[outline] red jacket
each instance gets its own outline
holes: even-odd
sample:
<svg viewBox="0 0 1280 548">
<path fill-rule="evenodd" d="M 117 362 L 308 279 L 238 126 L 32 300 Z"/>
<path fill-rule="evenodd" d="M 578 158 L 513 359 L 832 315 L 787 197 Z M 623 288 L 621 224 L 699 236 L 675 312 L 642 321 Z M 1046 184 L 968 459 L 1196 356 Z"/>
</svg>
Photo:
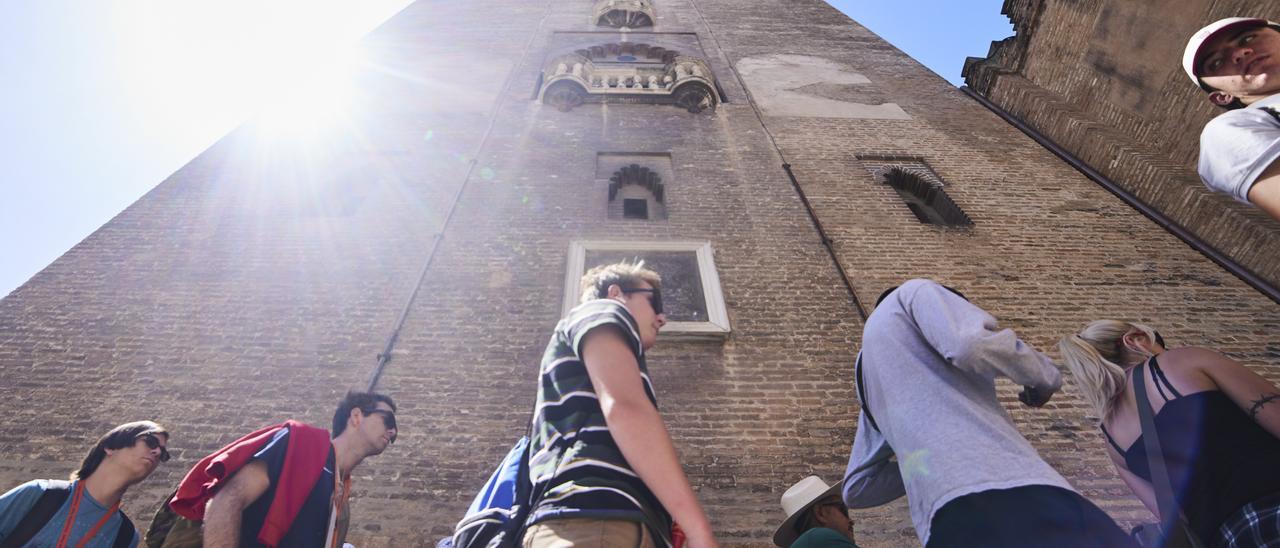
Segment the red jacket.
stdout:
<svg viewBox="0 0 1280 548">
<path fill-rule="evenodd" d="M 289 420 L 282 424 L 261 429 L 239 439 L 200 460 L 183 479 L 169 504 L 174 512 L 190 520 L 203 521 L 206 505 L 220 487 L 270 441 L 281 428 L 290 428 L 283 469 L 277 481 L 275 496 L 257 540 L 266 546 L 276 546 L 288 530 L 318 479 L 326 463 L 331 444 L 328 430 Z"/>
</svg>

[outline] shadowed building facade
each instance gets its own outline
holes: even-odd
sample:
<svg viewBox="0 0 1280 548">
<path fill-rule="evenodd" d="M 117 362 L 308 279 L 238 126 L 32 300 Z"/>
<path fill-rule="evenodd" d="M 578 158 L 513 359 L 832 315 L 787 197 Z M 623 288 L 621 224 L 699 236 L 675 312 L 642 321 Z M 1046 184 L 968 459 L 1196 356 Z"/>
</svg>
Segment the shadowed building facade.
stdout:
<svg viewBox="0 0 1280 548">
<path fill-rule="evenodd" d="M 1203 242 L 1203 247 L 1238 265 L 1280 299 L 1280 224 L 1256 209 L 1206 189 L 1196 171 L 1200 132 L 1207 121 L 1223 112 L 1183 72 L 1180 61 L 1188 40 L 1202 26 L 1225 17 L 1244 16 L 1276 19 L 1276 4 L 1261 0 L 1085 0 L 1005 0 L 1003 10 L 1014 23 L 1015 36 L 993 43 L 987 58 L 968 58 L 963 73 L 968 86 L 1013 118 L 1114 183 L 1121 189 Z"/>
<path fill-rule="evenodd" d="M 1154 323 L 1173 344 L 1203 344 L 1232 354 L 1273 380 L 1280 378 L 1280 308 L 1074 170 L 1006 122 L 867 30 L 819 0 L 416 1 L 366 38 L 352 105 L 341 119 L 300 132 L 269 131 L 254 121 L 234 131 L 0 302 L 0 374 L 7 389 L 0 484 L 70 472 L 91 436 L 125 419 L 153 418 L 172 430 L 175 459 L 129 493 L 126 507 L 141 526 L 195 460 L 253 428 L 290 417 L 326 425 L 341 393 L 371 383 L 397 399 L 401 429 L 398 443 L 361 467 L 355 479 L 350 541 L 360 547 L 426 545 L 448 534 L 492 468 L 528 425 L 540 356 L 582 270 L 603 261 L 642 256 L 662 272 L 673 321 L 647 359 L 662 413 L 723 544 L 765 546 L 782 515 L 777 500 L 785 488 L 810 473 L 835 481 L 843 472 L 856 419 L 852 364 L 866 310 L 880 291 L 910 277 L 931 277 L 958 288 L 1041 349 L 1094 317 L 1114 316 Z M 1028 440 L 1081 491 L 1125 524 L 1150 518 L 1112 470 L 1085 405 L 1069 388 L 1043 410 L 1019 408 L 1014 385 L 1000 385 L 1001 394 Z M 854 514 L 860 546 L 898 546 L 916 543 L 904 500 Z M 394 332 L 393 351 L 378 360 Z"/>
</svg>

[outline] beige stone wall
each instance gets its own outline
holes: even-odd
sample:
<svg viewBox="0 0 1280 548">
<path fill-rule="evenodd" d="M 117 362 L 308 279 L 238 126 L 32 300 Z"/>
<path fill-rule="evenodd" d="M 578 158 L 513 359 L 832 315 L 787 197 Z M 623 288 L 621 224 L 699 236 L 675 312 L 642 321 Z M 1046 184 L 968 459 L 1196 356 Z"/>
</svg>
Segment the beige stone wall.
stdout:
<svg viewBox="0 0 1280 548">
<path fill-rule="evenodd" d="M 251 123 L 225 138 L 0 303 L 0 380 L 9 389 L 1 435 L 0 485 L 66 474 L 95 435 L 121 421 L 151 416 L 173 429 L 176 459 L 130 493 L 127 508 L 141 525 L 196 459 L 255 427 L 293 417 L 325 426 L 340 393 L 363 385 L 439 234 L 439 244 L 380 385 L 400 403 L 401 441 L 357 471 L 352 539 L 357 546 L 423 546 L 447 534 L 498 459 L 525 430 L 539 357 L 559 314 L 569 243 L 577 239 L 710 240 L 734 331 L 723 341 L 662 341 L 648 359 L 663 412 L 691 478 L 725 544 L 764 546 L 781 517 L 777 498 L 789 484 L 810 473 L 835 482 L 843 471 L 856 420 L 852 364 L 861 329 L 857 311 L 782 165 L 789 161 L 863 303 L 908 277 L 928 276 L 958 287 L 1041 349 L 1072 328 L 1098 316 L 1130 317 L 1157 325 L 1174 344 L 1201 344 L 1228 352 L 1280 380 L 1280 309 L 1099 188 L 916 62 L 818 0 L 667 0 L 655 2 L 656 32 L 678 32 L 702 51 L 728 100 L 712 114 L 644 104 L 584 105 L 564 113 L 531 100 L 554 32 L 591 32 L 590 2 L 417 2 L 366 39 L 374 66 L 360 79 L 361 101 L 339 139 L 286 146 L 265 144 Z M 1113 472 L 1083 404 L 1069 389 L 1042 411 L 1019 408 L 1013 386 L 1002 386 L 1001 396 L 1032 443 L 1084 493 L 1126 524 L 1148 517 Z M 912 157 L 930 167 L 975 224 L 969 229 L 943 230 L 917 223 L 895 192 L 867 171 L 886 157 Z M 600 153 L 663 159 L 666 219 L 648 222 L 608 218 L 607 181 L 598 176 Z M 737 76 L 739 62 L 768 56 L 802 68 L 837 67 L 834 78 L 782 91 Z M 873 547 L 916 544 L 903 500 L 883 508 L 855 513 L 860 544 Z M 811 96 L 837 103 L 829 116 L 789 103 Z M 904 115 L 879 116 L 889 103 Z"/>
</svg>

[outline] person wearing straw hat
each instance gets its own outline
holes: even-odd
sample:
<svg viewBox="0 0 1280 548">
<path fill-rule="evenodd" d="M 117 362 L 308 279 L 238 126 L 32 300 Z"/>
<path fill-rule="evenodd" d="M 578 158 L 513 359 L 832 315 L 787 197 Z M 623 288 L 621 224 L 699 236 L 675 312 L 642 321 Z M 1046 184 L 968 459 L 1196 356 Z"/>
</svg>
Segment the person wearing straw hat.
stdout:
<svg viewBox="0 0 1280 548">
<path fill-rule="evenodd" d="M 773 537 L 774 544 L 786 548 L 857 548 L 847 508 L 841 498 L 841 483 L 829 486 L 817 476 L 807 476 L 792 486 L 781 496 L 781 505 L 787 517 L 778 528 Z"/>
<path fill-rule="evenodd" d="M 1206 92 L 1211 103 L 1228 110 L 1208 123 L 1202 132 L 1198 171 L 1205 184 L 1212 189 L 1259 208 L 1275 219 L 1280 220 L 1280 24 L 1260 18 L 1232 17 L 1216 21 L 1202 28 L 1191 37 L 1184 52 L 1181 66 L 1193 83 Z"/>
</svg>

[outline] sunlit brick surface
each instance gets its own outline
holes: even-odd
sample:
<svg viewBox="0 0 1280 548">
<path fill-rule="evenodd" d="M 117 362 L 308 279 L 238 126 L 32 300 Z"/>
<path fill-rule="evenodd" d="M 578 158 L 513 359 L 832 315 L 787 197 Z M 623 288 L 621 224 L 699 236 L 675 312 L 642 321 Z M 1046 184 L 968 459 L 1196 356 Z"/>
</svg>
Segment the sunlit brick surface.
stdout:
<svg viewBox="0 0 1280 548">
<path fill-rule="evenodd" d="M 842 473 L 856 419 L 852 364 L 861 330 L 858 314 L 769 137 L 773 136 L 828 233 L 860 299 L 869 306 L 880 291 L 909 277 L 930 276 L 957 287 L 1041 349 L 1089 319 L 1113 315 L 1155 323 L 1172 343 L 1217 347 L 1280 380 L 1280 308 L 1124 205 L 932 73 L 820 1 L 656 0 L 656 32 L 693 32 L 727 99 L 714 113 L 691 114 L 668 105 L 582 105 L 564 113 L 531 100 L 554 31 L 592 32 L 591 1 L 416 2 L 366 39 L 371 62 L 349 127 L 316 144 L 265 144 L 252 123 L 230 134 L 0 303 L 0 363 L 7 420 L 0 427 L 0 485 L 67 474 L 95 436 L 119 421 L 153 417 L 171 428 L 176 459 L 129 493 L 127 508 L 143 528 L 162 498 L 199 457 L 257 426 L 293 417 L 326 426 L 339 394 L 366 381 L 460 188 L 464 187 L 380 386 L 400 403 L 400 441 L 357 471 L 351 541 L 362 547 L 427 545 L 448 533 L 494 465 L 526 428 L 539 356 L 559 315 L 569 243 L 576 239 L 710 240 L 734 331 L 724 342 L 661 342 L 649 359 L 663 414 L 722 543 L 765 546 L 782 515 L 777 502 L 784 488 L 809 473 L 835 482 Z M 1069 389 L 1041 411 L 1019 408 L 1013 386 L 1002 386 L 1002 398 L 1033 445 L 1085 494 L 1127 525 L 1150 517 L 1114 474 L 1082 402 Z M 837 83 L 804 83 L 795 94 L 840 102 L 839 117 L 759 115 L 749 94 L 791 93 L 745 88 L 733 69 L 742 59 L 779 53 L 820 58 L 795 70 L 838 65 Z M 916 157 L 931 167 L 975 226 L 945 230 L 918 223 L 891 187 L 874 179 L 857 157 Z M 596 176 L 599 153 L 663 157 L 666 220 L 608 219 L 608 181 Z M 860 546 L 903 546 L 916 543 L 903 500 L 881 509 L 854 512 Z"/>
</svg>

